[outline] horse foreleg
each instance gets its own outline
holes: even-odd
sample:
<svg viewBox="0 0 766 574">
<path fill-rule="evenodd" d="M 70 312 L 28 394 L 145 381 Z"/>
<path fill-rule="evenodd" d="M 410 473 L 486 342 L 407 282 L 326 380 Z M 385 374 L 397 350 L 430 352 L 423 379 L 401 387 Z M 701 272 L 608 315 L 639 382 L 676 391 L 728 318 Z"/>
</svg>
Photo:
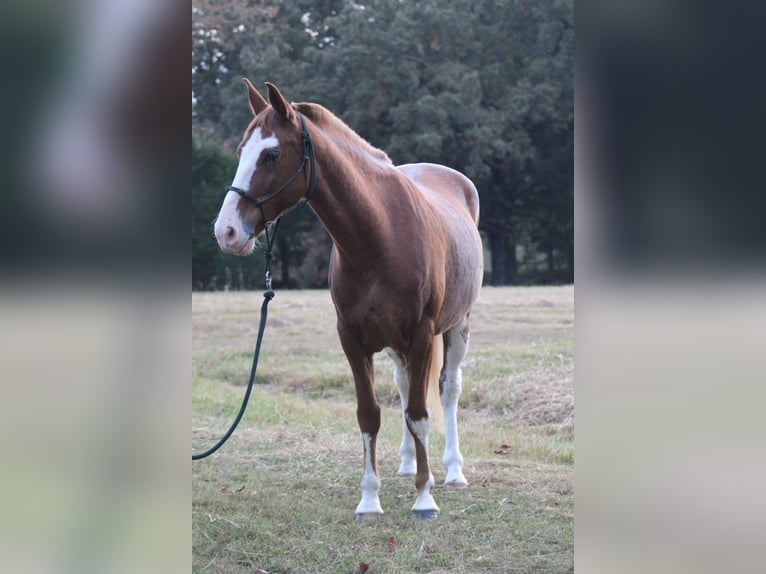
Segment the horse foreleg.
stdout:
<svg viewBox="0 0 766 574">
<path fill-rule="evenodd" d="M 462 391 L 462 382 L 461 363 L 468 349 L 469 333 L 468 318 L 444 333 L 445 358 L 440 380 L 441 398 L 445 420 L 445 446 L 444 455 L 442 460 L 446 470 L 445 486 L 466 486 L 468 482 L 462 472 L 463 458 L 460 451 L 457 424 L 457 412 L 458 400 Z"/>
<path fill-rule="evenodd" d="M 379 494 L 381 483 L 377 467 L 376 443 L 381 421 L 380 408 L 374 393 L 374 373 L 372 355 L 364 353 L 358 346 L 359 338 L 339 330 L 341 342 L 352 370 L 357 398 L 357 417 L 363 440 L 364 450 L 364 470 L 361 484 L 362 498 L 355 511 L 358 519 L 373 518 L 383 513 L 379 498 Z"/>
<path fill-rule="evenodd" d="M 426 404 L 426 395 L 431 357 L 431 347 L 433 343 L 433 329 L 432 324 L 429 329 L 423 329 L 421 336 L 417 338 L 413 337 L 410 350 L 407 359 L 407 369 L 409 381 L 409 390 L 408 403 L 405 412 L 405 420 L 414 442 L 416 461 L 416 483 L 417 495 L 415 503 L 412 508 L 413 515 L 418 518 L 432 518 L 438 515 L 439 509 L 434 500 L 431 492 L 434 485 L 434 478 L 430 470 L 428 455 L 428 437 L 430 429 L 430 424 Z"/>
</svg>

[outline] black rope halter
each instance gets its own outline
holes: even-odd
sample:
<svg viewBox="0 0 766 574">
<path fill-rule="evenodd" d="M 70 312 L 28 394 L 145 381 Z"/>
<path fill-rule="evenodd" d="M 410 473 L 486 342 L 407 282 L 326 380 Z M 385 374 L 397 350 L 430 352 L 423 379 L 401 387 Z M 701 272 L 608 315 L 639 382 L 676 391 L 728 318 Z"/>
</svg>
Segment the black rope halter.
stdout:
<svg viewBox="0 0 766 574">
<path fill-rule="evenodd" d="M 263 211 L 263 205 L 278 196 L 284 189 L 288 187 L 299 174 L 303 171 L 306 188 L 305 200 L 309 201 L 313 195 L 316 185 L 316 175 L 314 151 L 311 136 L 307 129 L 303 115 L 298 113 L 301 124 L 303 143 L 303 155 L 302 160 L 296 171 L 292 174 L 289 179 L 274 191 L 265 197 L 261 198 L 254 197 L 245 190 L 232 186 L 227 186 L 225 191 L 233 191 L 245 199 L 253 203 Z M 306 164 L 307 160 L 310 164 L 310 176 L 306 172 Z"/>
<path fill-rule="evenodd" d="M 289 177 L 287 181 L 266 197 L 258 198 L 251 195 L 245 190 L 234 186 L 227 186 L 226 191 L 233 191 L 245 199 L 255 204 L 261 211 L 267 241 L 267 245 L 265 253 L 267 269 L 267 288 L 270 289 L 270 264 L 272 256 L 272 248 L 276 232 L 276 226 L 273 233 L 269 234 L 269 227 L 263 206 L 268 202 L 276 197 L 293 182 L 298 175 L 303 171 L 306 188 L 305 201 L 309 201 L 313 195 L 316 187 L 316 171 L 314 150 L 311 136 L 306 126 L 305 120 L 302 114 L 298 113 L 301 124 L 303 143 L 303 155 L 302 160 L 296 171 Z M 310 174 L 306 173 L 306 162 L 310 163 Z"/>
</svg>

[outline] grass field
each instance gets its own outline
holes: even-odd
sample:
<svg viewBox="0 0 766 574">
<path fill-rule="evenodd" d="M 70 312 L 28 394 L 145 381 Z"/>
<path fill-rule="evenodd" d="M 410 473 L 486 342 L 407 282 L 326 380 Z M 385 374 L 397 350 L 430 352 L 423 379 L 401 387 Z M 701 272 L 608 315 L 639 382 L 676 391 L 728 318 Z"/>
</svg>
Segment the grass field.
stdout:
<svg viewBox="0 0 766 574">
<path fill-rule="evenodd" d="M 256 384 L 246 416 L 229 442 L 212 457 L 192 464 L 193 572 L 282 573 L 556 573 L 573 572 L 574 349 L 573 326 L 574 287 L 484 288 L 471 317 L 471 346 L 465 360 L 459 422 L 467 489 L 446 489 L 441 461 L 443 436 L 432 432 L 430 451 L 435 482 L 434 497 L 442 511 L 436 520 L 418 522 L 409 516 L 415 493 L 414 479 L 396 477 L 401 427 L 399 400 L 392 376 L 392 364 L 385 354 L 376 355 L 376 387 L 383 410 L 383 424 L 377 445 L 382 482 L 381 503 L 386 514 L 374 522 L 355 522 L 354 510 L 359 500 L 363 450 L 356 421 L 353 382 L 335 332 L 334 312 L 328 291 L 281 291 L 272 302 Z M 262 297 L 261 293 L 193 293 L 193 391 L 192 448 L 196 453 L 210 445 L 225 431 L 239 407 L 250 366 Z"/>
</svg>

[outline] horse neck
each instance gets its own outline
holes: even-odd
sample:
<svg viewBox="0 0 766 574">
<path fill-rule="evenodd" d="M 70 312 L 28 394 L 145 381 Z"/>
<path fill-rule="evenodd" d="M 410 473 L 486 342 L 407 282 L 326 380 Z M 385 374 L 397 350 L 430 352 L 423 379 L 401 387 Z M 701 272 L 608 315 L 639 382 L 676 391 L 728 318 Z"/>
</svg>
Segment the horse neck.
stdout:
<svg viewBox="0 0 766 574">
<path fill-rule="evenodd" d="M 391 239 L 391 220 L 390 205 L 397 205 L 397 196 L 402 193 L 401 176 L 394 166 L 375 159 L 363 152 L 351 153 L 332 143 L 326 136 L 318 138 L 312 134 L 315 142 L 319 139 L 321 143 L 316 147 L 317 179 L 317 190 L 309 204 L 331 237 L 340 255 L 345 261 L 356 264 L 373 261 Z"/>
</svg>

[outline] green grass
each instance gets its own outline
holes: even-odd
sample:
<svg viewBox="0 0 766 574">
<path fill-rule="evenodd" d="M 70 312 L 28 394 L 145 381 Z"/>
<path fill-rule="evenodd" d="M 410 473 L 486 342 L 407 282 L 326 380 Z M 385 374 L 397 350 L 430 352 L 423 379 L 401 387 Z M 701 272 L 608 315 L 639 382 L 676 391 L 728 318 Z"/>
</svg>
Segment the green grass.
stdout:
<svg viewBox="0 0 766 574">
<path fill-rule="evenodd" d="M 363 449 L 355 417 L 356 406 L 350 372 L 335 333 L 334 311 L 327 291 L 279 292 L 272 303 L 256 385 L 245 417 L 231 440 L 212 457 L 192 464 L 193 572 L 360 573 L 359 563 L 369 564 L 368 573 L 477 573 L 504 572 L 553 573 L 573 571 L 573 287 L 545 288 L 485 288 L 471 318 L 471 347 L 464 363 L 464 392 L 460 402 L 459 422 L 468 488 L 451 490 L 441 486 L 445 473 L 440 462 L 444 441 L 440 433 L 432 433 L 430 453 L 437 485 L 433 494 L 442 511 L 437 520 L 420 522 L 409 517 L 415 491 L 413 478 L 396 478 L 401 422 L 398 394 L 393 383 L 391 363 L 384 354 L 376 356 L 376 387 L 383 410 L 383 425 L 378 443 L 384 516 L 375 522 L 356 523 L 353 512 L 359 500 Z M 257 293 L 193 293 L 193 450 L 200 451 L 222 434 L 236 413 L 246 383 L 262 297 Z"/>
</svg>

